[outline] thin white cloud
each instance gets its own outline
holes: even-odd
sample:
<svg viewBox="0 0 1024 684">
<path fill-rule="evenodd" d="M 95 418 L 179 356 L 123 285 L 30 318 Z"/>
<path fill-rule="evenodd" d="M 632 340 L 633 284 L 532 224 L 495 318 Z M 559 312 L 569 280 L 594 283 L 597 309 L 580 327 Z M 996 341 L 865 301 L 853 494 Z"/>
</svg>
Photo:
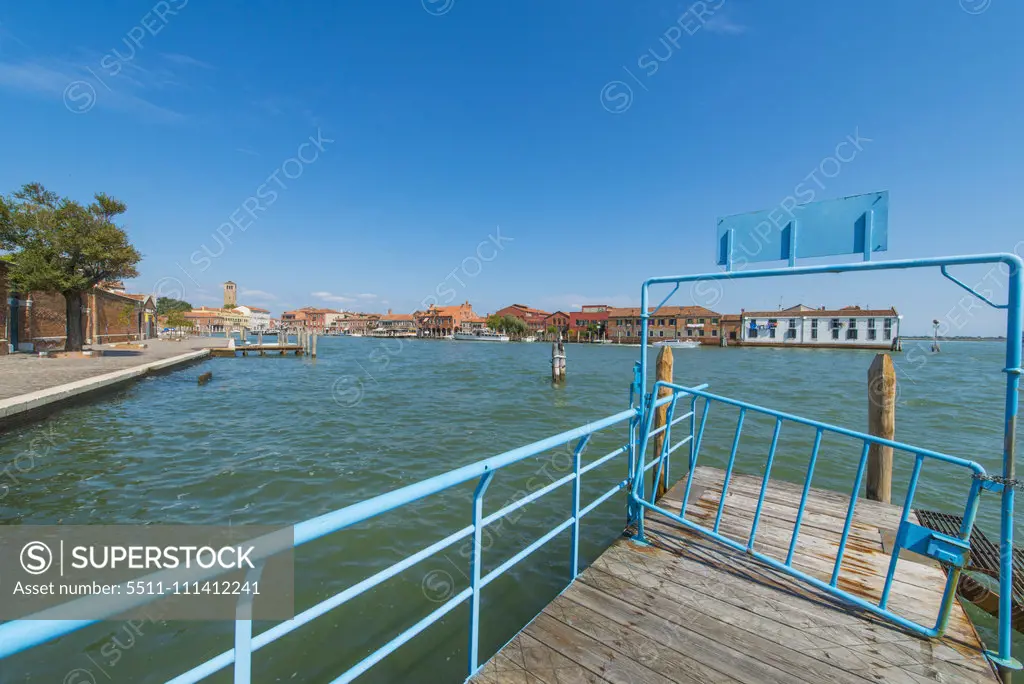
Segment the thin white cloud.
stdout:
<svg viewBox="0 0 1024 684">
<path fill-rule="evenodd" d="M 275 295 L 265 291 L 254 289 L 243 289 L 240 290 L 240 296 L 256 299 L 275 301 L 279 298 Z"/>
<path fill-rule="evenodd" d="M 235 148 L 235 151 L 247 155 L 257 157 L 261 156 L 259 152 L 256 151 L 249 148 L 244 147 Z"/>
<path fill-rule="evenodd" d="M 732 20 L 720 13 L 715 15 L 706 22 L 704 26 L 705 30 L 714 33 L 728 35 L 740 35 L 748 32 L 748 27 Z"/>
<path fill-rule="evenodd" d="M 341 303 L 350 303 L 356 301 L 353 298 L 342 295 L 337 295 L 327 291 L 318 291 L 310 293 L 312 296 L 323 301 Z"/>
<path fill-rule="evenodd" d="M 110 76 L 101 79 L 95 68 L 62 61 L 25 61 L 21 62 L 0 62 L 0 89 L 39 95 L 55 100 L 73 111 L 84 112 L 96 107 L 141 114 L 163 122 L 176 122 L 186 118 L 181 113 L 154 103 L 130 92 L 132 85 L 141 86 L 141 81 L 123 73 L 116 77 Z M 165 74 L 153 79 L 154 86 L 171 84 Z M 151 74 L 134 64 L 136 74 Z"/>
<path fill-rule="evenodd" d="M 371 293 L 361 293 L 354 296 L 360 299 L 377 299 L 378 295 Z"/>
<path fill-rule="evenodd" d="M 162 57 L 167 60 L 176 64 L 206 69 L 211 70 L 215 68 L 212 65 L 188 55 L 176 53 L 162 53 Z"/>
</svg>

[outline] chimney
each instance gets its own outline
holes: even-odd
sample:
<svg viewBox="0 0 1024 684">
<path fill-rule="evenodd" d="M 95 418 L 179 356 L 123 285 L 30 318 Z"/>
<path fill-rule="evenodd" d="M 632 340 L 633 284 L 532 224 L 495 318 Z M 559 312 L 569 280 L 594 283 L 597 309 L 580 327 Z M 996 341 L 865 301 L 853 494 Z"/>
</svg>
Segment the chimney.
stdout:
<svg viewBox="0 0 1024 684">
<path fill-rule="evenodd" d="M 392 309 L 389 308 L 387 311 L 387 314 L 390 315 L 392 314 Z"/>
</svg>

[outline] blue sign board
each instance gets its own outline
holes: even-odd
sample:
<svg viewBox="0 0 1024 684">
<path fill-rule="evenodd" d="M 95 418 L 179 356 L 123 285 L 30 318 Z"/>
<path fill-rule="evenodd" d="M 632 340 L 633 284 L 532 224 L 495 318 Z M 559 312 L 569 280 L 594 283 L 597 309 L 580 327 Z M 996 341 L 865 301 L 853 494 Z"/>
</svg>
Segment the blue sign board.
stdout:
<svg viewBox="0 0 1024 684">
<path fill-rule="evenodd" d="M 793 266 L 798 258 L 859 254 L 869 261 L 872 253 L 886 251 L 888 227 L 888 192 L 884 191 L 824 201 L 801 204 L 783 202 L 772 209 L 720 218 L 717 225 L 718 264 L 728 269 L 754 262 L 786 260 Z"/>
</svg>

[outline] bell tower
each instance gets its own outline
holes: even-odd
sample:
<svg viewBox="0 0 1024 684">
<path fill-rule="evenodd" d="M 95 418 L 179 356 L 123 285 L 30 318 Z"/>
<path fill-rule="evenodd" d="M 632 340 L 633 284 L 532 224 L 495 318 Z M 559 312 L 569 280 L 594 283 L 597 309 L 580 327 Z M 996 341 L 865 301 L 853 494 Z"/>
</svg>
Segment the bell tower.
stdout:
<svg viewBox="0 0 1024 684">
<path fill-rule="evenodd" d="M 237 287 L 235 283 L 231 281 L 225 282 L 223 287 L 224 291 L 224 308 L 227 309 L 235 308 L 237 305 Z"/>
</svg>

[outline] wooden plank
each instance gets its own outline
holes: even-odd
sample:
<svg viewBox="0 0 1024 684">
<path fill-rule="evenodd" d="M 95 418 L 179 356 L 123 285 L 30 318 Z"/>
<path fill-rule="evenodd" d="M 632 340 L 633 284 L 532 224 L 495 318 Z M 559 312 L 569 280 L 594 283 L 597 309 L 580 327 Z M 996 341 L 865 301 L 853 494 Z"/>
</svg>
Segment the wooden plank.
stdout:
<svg viewBox="0 0 1024 684">
<path fill-rule="evenodd" d="M 471 680 L 478 683 L 647 682 L 836 682 L 858 684 L 865 682 L 998 682 L 983 654 L 976 632 L 959 603 L 955 601 L 946 638 L 926 640 L 761 562 L 649 511 L 645 518 L 646 546 L 624 539 L 616 541 L 553 602 Z M 878 598 L 889 562 L 881 537 L 899 524 L 900 507 L 859 499 L 839 581 L 842 588 L 869 600 Z M 828 582 L 830 578 L 850 499 L 847 494 L 811 489 L 792 567 Z M 907 562 L 900 560 L 889 603 L 895 612 L 930 625 L 939 606 L 946 576 L 934 562 Z M 768 487 L 755 544 L 759 552 L 784 561 L 802 492 L 802 485 L 771 480 Z M 746 543 L 761 486 L 761 477 L 737 474 L 731 482 L 719 531 L 740 543 Z M 709 527 L 713 524 L 724 478 L 722 471 L 702 466 L 696 470 L 686 517 Z M 678 511 L 685 482 L 678 483 L 658 502 L 664 509 Z"/>
<path fill-rule="evenodd" d="M 470 680 L 476 684 L 600 684 L 607 681 L 554 650 L 549 646 L 525 633 L 520 633 L 511 641 Z"/>
<path fill-rule="evenodd" d="M 726 673 L 739 681 L 760 682 L 845 682 L 849 684 L 863 684 L 864 678 L 773 643 L 755 634 L 714 620 L 645 592 L 637 586 L 588 568 L 564 596 L 571 600 L 577 601 L 606 616 L 629 625 L 662 644 L 720 668 L 728 668 Z M 604 584 L 605 592 L 594 587 L 598 584 Z"/>
<path fill-rule="evenodd" d="M 907 574 L 929 569 L 919 564 L 899 561 L 888 606 L 892 612 L 929 626 L 935 621 L 941 599 L 941 583 L 934 591 L 903 581 Z M 880 554 L 876 557 L 851 553 L 849 549 L 844 559 L 844 572 L 840 574 L 838 587 L 871 602 L 878 603 L 889 558 Z M 826 582 L 830 580 L 834 561 L 806 554 L 794 555 L 792 567 Z M 973 629 L 959 605 L 955 603 L 947 630 L 949 637 L 969 643 L 975 639 Z M 690 535 L 697 534 L 682 530 L 673 523 L 651 519 L 646 526 L 658 532 L 677 546 L 690 544 Z M 784 560 L 788 546 L 788 535 L 784 545 L 761 537 L 760 531 L 754 548 L 780 562 Z M 723 521 L 720 531 L 724 536 L 738 536 L 744 527 L 733 528 L 731 522 Z"/>
<path fill-rule="evenodd" d="M 526 627 L 525 633 L 550 647 L 593 673 L 614 684 L 671 684 L 672 680 L 658 674 L 639 663 L 606 646 L 544 612 Z"/>
<path fill-rule="evenodd" d="M 724 677 L 722 673 L 675 650 L 660 648 L 646 636 L 635 631 L 631 625 L 624 625 L 609 619 L 567 596 L 556 597 L 544 612 L 562 621 L 607 646 L 614 649 L 675 682 L 690 682 L 702 684 L 709 684 L 722 681 Z"/>
</svg>

